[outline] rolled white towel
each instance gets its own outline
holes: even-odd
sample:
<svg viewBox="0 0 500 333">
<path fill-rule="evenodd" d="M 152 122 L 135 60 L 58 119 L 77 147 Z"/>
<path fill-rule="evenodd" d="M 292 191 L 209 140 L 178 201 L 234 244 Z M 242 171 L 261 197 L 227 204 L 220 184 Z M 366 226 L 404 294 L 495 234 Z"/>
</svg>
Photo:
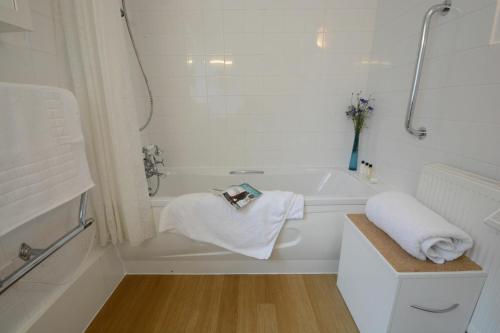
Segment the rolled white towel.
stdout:
<svg viewBox="0 0 500 333">
<path fill-rule="evenodd" d="M 405 250 L 413 256 L 421 260 L 429 259 L 434 262 L 439 264 L 456 259 L 473 246 L 473 241 L 469 235 L 456 226 L 448 222 L 444 218 L 422 204 L 413 197 L 407 194 L 399 192 L 384 192 L 369 199 L 366 206 L 366 215 L 372 222 L 385 232 Z"/>
</svg>

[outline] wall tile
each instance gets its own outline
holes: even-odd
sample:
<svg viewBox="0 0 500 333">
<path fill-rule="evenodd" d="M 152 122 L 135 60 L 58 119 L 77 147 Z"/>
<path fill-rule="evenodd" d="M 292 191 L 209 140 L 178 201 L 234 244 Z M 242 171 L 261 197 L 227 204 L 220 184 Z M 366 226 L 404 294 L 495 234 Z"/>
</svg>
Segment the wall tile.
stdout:
<svg viewBox="0 0 500 333">
<path fill-rule="evenodd" d="M 373 31 L 328 31 L 325 35 L 325 50 L 333 52 L 360 52 L 369 53 L 372 47 Z"/>
<path fill-rule="evenodd" d="M 334 9 L 332 10 L 327 10 L 325 20 L 325 25 L 328 31 L 372 31 L 374 27 L 375 21 L 375 15 L 376 11 L 373 9 Z"/>
<path fill-rule="evenodd" d="M 326 6 L 328 8 L 337 8 L 341 9 L 350 8 L 369 8 L 376 9 L 377 7 L 377 0 L 325 0 Z"/>
<path fill-rule="evenodd" d="M 49 18 L 53 18 L 53 14 L 52 9 L 53 1 L 51 0 L 30 0 L 29 3 L 30 8 L 34 11 Z"/>
<path fill-rule="evenodd" d="M 130 0 L 136 23 L 135 32 L 144 45 L 143 59 L 157 99 L 157 117 L 148 134 L 149 139 L 165 147 L 170 166 L 196 166 L 295 165 L 322 166 L 345 165 L 349 156 L 346 152 L 352 143 L 351 123 L 346 121 L 344 111 L 352 91 L 364 90 L 372 63 L 370 56 L 376 12 L 376 0 L 265 0 L 211 1 L 191 0 L 184 3 L 178 0 L 165 3 L 154 1 L 146 3 L 136 0 Z M 195 112 L 197 103 L 186 103 L 189 99 L 205 100 L 206 112 Z M 144 94 L 140 76 L 136 75 L 138 95 Z M 294 146 L 286 144 L 304 136 L 304 144 Z M 227 135 L 238 138 L 231 145 L 227 141 Z"/>
<path fill-rule="evenodd" d="M 42 85 L 58 86 L 60 79 L 58 72 L 58 68 L 60 64 L 58 64 L 58 59 L 52 55 L 44 52 L 33 50 L 32 53 L 32 59 L 34 67 L 35 73 L 35 83 Z"/>
<path fill-rule="evenodd" d="M 32 12 L 32 18 L 34 31 L 29 34 L 32 48 L 41 51 L 55 55 L 56 51 L 55 25 L 52 20 L 33 11 Z"/>
<path fill-rule="evenodd" d="M 213 34 L 219 34 L 222 36 L 224 28 L 224 11 L 220 10 L 203 10 L 203 28 L 206 33 Z"/>
<path fill-rule="evenodd" d="M 453 1 L 453 10 L 445 17 L 435 17 L 431 31 L 428 50 L 415 111 L 415 126 L 426 126 L 429 132 L 426 140 L 419 140 L 406 133 L 403 125 L 418 42 L 418 31 L 423 14 L 431 2 L 426 0 L 408 1 L 380 0 L 377 10 L 376 28 L 373 45 L 368 83 L 368 88 L 376 96 L 376 112 L 369 128 L 369 149 L 363 153 L 374 160 L 379 178 L 397 188 L 414 193 L 420 171 L 425 163 L 439 162 L 466 169 L 488 177 L 499 179 L 500 155 L 493 152 L 500 142 L 500 114 L 495 106 L 497 97 L 500 92 L 500 52 L 499 44 L 491 43 L 493 24 L 499 5 L 497 1 Z"/>
</svg>

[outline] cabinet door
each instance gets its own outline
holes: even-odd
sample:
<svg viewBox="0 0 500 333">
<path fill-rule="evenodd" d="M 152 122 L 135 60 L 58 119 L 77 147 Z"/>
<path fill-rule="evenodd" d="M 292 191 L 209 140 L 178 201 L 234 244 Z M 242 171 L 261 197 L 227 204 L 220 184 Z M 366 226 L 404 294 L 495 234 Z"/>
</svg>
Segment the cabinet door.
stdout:
<svg viewBox="0 0 500 333">
<path fill-rule="evenodd" d="M 337 285 L 361 333 L 387 333 L 392 310 L 398 287 L 398 282 L 392 270 L 369 242 L 351 222 L 345 222 Z"/>
<path fill-rule="evenodd" d="M 484 282 L 484 277 L 453 277 L 431 278 L 415 278 L 403 279 L 394 309 L 391 332 L 398 333 L 449 333 L 465 332 Z"/>
</svg>

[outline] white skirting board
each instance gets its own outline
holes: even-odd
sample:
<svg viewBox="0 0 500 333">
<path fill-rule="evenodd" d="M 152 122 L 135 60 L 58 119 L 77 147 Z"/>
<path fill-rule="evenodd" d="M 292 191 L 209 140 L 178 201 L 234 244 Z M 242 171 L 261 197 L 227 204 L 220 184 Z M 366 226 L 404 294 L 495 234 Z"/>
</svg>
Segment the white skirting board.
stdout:
<svg viewBox="0 0 500 333">
<path fill-rule="evenodd" d="M 76 333 L 83 332 L 87 327 L 123 278 L 124 274 L 123 266 L 114 246 L 109 246 L 71 285 L 27 331 L 30 333 L 51 333 L 55 332 Z"/>
<path fill-rule="evenodd" d="M 208 274 L 328 274 L 337 273 L 339 260 L 234 260 L 206 261 L 198 261 L 190 260 L 188 261 L 125 261 L 124 263 L 127 274 L 191 274 L 195 275 Z"/>
</svg>

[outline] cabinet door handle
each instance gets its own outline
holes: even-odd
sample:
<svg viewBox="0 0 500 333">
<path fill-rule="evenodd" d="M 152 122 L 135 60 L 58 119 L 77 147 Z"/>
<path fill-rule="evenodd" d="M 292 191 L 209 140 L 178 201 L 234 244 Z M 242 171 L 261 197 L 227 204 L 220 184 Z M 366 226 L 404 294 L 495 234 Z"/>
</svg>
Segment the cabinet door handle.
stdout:
<svg viewBox="0 0 500 333">
<path fill-rule="evenodd" d="M 433 313 L 446 313 L 451 311 L 459 307 L 459 305 L 457 302 L 449 307 L 444 309 L 434 309 L 416 305 L 410 305 L 410 307 L 423 311 Z"/>
</svg>

